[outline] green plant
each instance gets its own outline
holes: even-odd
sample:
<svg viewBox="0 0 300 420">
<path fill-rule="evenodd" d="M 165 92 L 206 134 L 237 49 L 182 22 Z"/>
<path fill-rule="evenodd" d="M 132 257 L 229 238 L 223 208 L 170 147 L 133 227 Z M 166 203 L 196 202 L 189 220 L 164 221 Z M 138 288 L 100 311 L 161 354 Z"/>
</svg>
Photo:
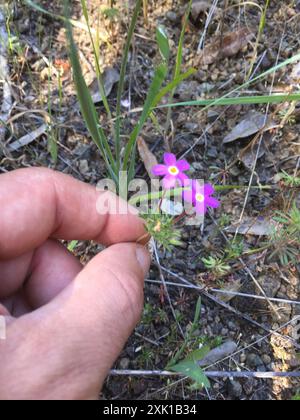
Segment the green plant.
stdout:
<svg viewBox="0 0 300 420">
<path fill-rule="evenodd" d="M 244 248 L 244 244 L 243 237 L 241 236 L 236 236 L 232 241 L 228 242 L 228 243 L 225 249 L 225 255 L 224 260 L 228 261 L 237 259 L 238 258 L 243 254 Z"/>
<path fill-rule="evenodd" d="M 51 62 L 48 71 L 48 111 L 49 119 L 47 132 L 48 144 L 48 152 L 49 150 L 51 156 L 54 163 L 55 164 L 57 163 L 58 153 L 57 139 L 58 137 L 58 129 L 54 123 L 53 125 L 52 106 L 52 91 L 50 81 L 51 83 L 51 72 L 52 64 Z"/>
<path fill-rule="evenodd" d="M 99 124 L 96 109 L 92 101 L 90 93 L 86 85 L 82 72 L 75 43 L 73 38 L 72 27 L 68 15 L 69 6 L 66 0 L 65 10 L 66 16 L 67 34 L 69 45 L 69 52 L 73 70 L 75 84 L 82 114 L 92 138 L 99 149 L 104 159 L 110 176 L 119 185 L 119 174 L 120 170 L 128 172 L 128 183 L 134 178 L 135 172 L 136 140 L 144 125 L 150 116 L 153 108 L 158 105 L 163 96 L 175 87 L 185 78 L 190 76 L 191 72 L 181 75 L 166 86 L 162 88 L 166 80 L 168 72 L 168 61 L 170 53 L 169 46 L 169 42 L 163 28 L 157 27 L 157 43 L 162 57 L 162 61 L 155 69 L 154 76 L 147 95 L 140 118 L 137 124 L 129 135 L 127 143 L 124 146 L 124 154 L 121 155 L 122 144 L 121 139 L 122 118 L 121 111 L 121 102 L 125 84 L 125 78 L 129 52 L 136 24 L 142 5 L 142 0 L 137 0 L 128 32 L 124 50 L 117 95 L 115 115 L 115 121 L 113 130 L 114 146 L 113 150 L 103 129 Z M 99 88 L 109 120 L 112 122 L 111 113 L 106 98 L 100 71 L 99 58 L 96 52 L 95 44 L 90 26 L 87 10 L 86 1 L 81 0 L 82 7 L 94 51 Z"/>
<path fill-rule="evenodd" d="M 289 175 L 287 172 L 283 171 L 278 176 L 278 177 L 284 184 L 284 185 L 289 187 L 294 188 L 300 187 L 300 177 L 295 176 L 293 175 Z"/>
<path fill-rule="evenodd" d="M 200 317 L 201 313 L 201 298 L 199 298 L 197 302 L 194 319 L 187 333 L 182 345 L 168 364 L 166 369 L 177 372 L 190 378 L 193 382 L 192 389 L 202 389 L 203 387 L 208 388 L 210 387 L 210 383 L 203 370 L 199 367 L 198 362 L 204 358 L 208 354 L 210 350 L 210 345 L 203 345 L 199 348 L 191 352 L 189 352 L 183 360 L 179 361 L 184 354 L 188 348 L 191 340 L 192 340 L 194 332 L 199 328 Z"/>
<path fill-rule="evenodd" d="M 202 260 L 204 264 L 206 269 L 213 272 L 217 277 L 227 275 L 231 269 L 231 268 L 226 262 L 223 258 L 221 258 L 209 256 L 208 258 L 202 258 Z"/>
<path fill-rule="evenodd" d="M 247 77 L 248 80 L 251 76 L 257 57 L 257 54 L 260 42 L 265 28 L 266 22 L 266 17 L 270 4 L 270 0 L 266 0 L 265 2 L 265 6 L 262 10 L 259 27 L 258 32 L 256 39 L 253 57 L 251 61 L 249 71 Z"/>
<path fill-rule="evenodd" d="M 174 218 L 169 215 L 161 213 L 153 214 L 151 213 L 149 214 L 142 215 L 142 217 L 145 221 L 145 225 L 146 229 L 150 236 L 154 238 L 160 246 L 167 250 L 171 250 L 173 246 L 178 246 L 182 245 L 181 239 L 181 230 L 174 228 Z"/>
<path fill-rule="evenodd" d="M 270 240 L 269 246 L 273 249 L 270 258 L 278 257 L 282 265 L 287 265 L 290 263 L 295 263 L 299 261 L 300 233 L 300 211 L 295 200 L 288 214 L 277 211 L 274 220 L 278 225 L 273 229 Z"/>
</svg>

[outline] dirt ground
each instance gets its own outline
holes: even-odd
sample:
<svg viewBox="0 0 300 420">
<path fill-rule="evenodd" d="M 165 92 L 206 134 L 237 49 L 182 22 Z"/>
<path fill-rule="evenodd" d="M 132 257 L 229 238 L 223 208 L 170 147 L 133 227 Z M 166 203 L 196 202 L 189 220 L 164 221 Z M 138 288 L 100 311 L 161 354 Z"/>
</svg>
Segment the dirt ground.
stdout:
<svg viewBox="0 0 300 420">
<path fill-rule="evenodd" d="M 262 247 L 264 239 L 261 233 L 249 234 L 249 229 L 268 222 L 276 210 L 287 212 L 293 200 L 299 200 L 299 188 L 291 190 L 278 183 L 278 173 L 298 174 L 300 167 L 300 108 L 283 103 L 271 105 L 251 105 L 215 106 L 203 112 L 201 107 L 180 107 L 172 111 L 172 129 L 167 137 L 149 120 L 142 134 L 150 149 L 160 160 L 168 141 L 176 155 L 185 157 L 191 164 L 193 177 L 222 185 L 248 185 L 253 179 L 253 185 L 272 185 L 270 190 L 251 189 L 247 198 L 245 190 L 232 190 L 220 195 L 221 207 L 207 217 L 201 228 L 183 226 L 183 245 L 168 252 L 159 249 L 159 266 L 154 260 L 145 288 L 145 307 L 143 318 L 114 367 L 118 370 L 163 370 L 183 341 L 180 330 L 187 333 L 193 320 L 198 296 L 202 297 L 201 320 L 188 345 L 189 351 L 206 342 L 215 347 L 229 340 L 235 342 L 238 350 L 208 368 L 215 371 L 288 372 L 299 370 L 300 362 L 298 357 L 300 342 L 294 335 L 293 317 L 300 314 L 300 307 L 285 301 L 300 301 L 299 263 L 282 265 L 277 257 L 269 259 L 265 251 L 231 260 L 229 272 L 221 276 L 213 275 L 203 263 L 202 257 L 217 256 L 226 248 L 226 239 L 233 240 L 235 223 L 242 219 L 248 227 L 241 236 L 245 250 Z M 75 94 L 65 40 L 64 25 L 59 19 L 36 12 L 20 1 L 14 1 L 9 22 L 12 39 L 9 61 L 14 103 L 10 117 L 8 133 L 0 155 L 0 172 L 22 167 L 39 166 L 51 167 L 94 185 L 105 175 L 105 166 L 85 127 Z M 250 70 L 253 78 L 300 51 L 300 2 L 273 0 L 268 8 L 263 35 L 258 35 L 262 9 L 233 0 L 219 0 L 208 25 L 207 20 L 213 1 L 206 1 L 203 10 L 195 7 L 185 35 L 183 54 L 183 71 L 195 67 L 196 73 L 179 87 L 175 96 L 176 102 L 221 97 L 244 83 Z M 210 390 L 193 391 L 187 379 L 155 376 L 146 377 L 142 374 L 135 376 L 110 376 L 105 385 L 101 399 L 129 399 L 272 400 L 291 399 L 300 389 L 300 381 L 291 378 L 270 380 L 246 378 L 240 380 L 214 379 Z M 155 39 L 155 30 L 158 24 L 164 25 L 171 42 L 171 57 L 170 76 L 174 64 L 187 1 L 173 0 L 149 0 L 147 20 L 141 14 L 136 30 L 127 71 L 125 99 L 133 110 L 143 105 L 156 65 L 160 58 Z M 101 10 L 106 1 L 90 0 L 88 4 L 92 24 L 101 28 L 100 52 L 102 69 L 111 77 L 113 68 L 119 73 L 125 39 L 134 2 L 114 1 L 118 14 L 112 18 L 105 18 Z M 299 90 L 300 76 L 295 78 L 295 65 L 290 65 L 239 91 L 239 95 L 278 93 L 288 93 L 290 89 Z M 269 116 L 274 126 L 263 135 L 257 161 L 257 132 L 227 142 L 223 141 L 241 121 L 251 119 L 254 112 Z M 95 74 L 91 45 L 86 30 L 75 28 L 75 35 L 85 76 L 92 93 L 96 93 Z M 237 51 L 209 60 L 201 60 L 201 50 L 211 44 L 218 45 L 217 52 L 227 47 L 222 42 L 228 32 L 234 32 L 241 43 Z M 210 289 L 225 289 L 249 295 L 261 295 L 261 287 L 267 296 L 283 300 L 272 305 L 266 299 L 260 300 L 238 295 L 229 300 Z M 90 243 L 80 243 L 74 251 L 85 263 L 98 252 L 100 248 Z M 44 125 L 46 129 L 32 141 L 12 149 L 13 143 Z M 37 2 L 55 14 L 62 14 L 61 2 L 44 0 Z M 73 0 L 72 5 L 72 18 L 84 23 L 79 0 Z M 124 124 L 127 132 L 138 119 L 138 114 L 129 112 Z M 161 109 L 156 114 L 160 128 L 165 127 L 166 111 Z M 101 125 L 107 129 L 108 123 L 102 105 L 98 104 Z M 112 84 L 108 102 L 114 107 L 116 100 L 116 84 Z M 138 177 L 148 179 L 143 163 L 138 162 Z M 58 155 L 56 164 L 49 150 L 57 141 Z M 172 306 L 160 282 L 162 275 L 167 283 Z M 185 288 L 187 282 L 199 289 Z M 244 37 L 247 32 L 254 34 L 245 41 Z M 256 0 L 263 9 L 266 1 Z"/>
</svg>

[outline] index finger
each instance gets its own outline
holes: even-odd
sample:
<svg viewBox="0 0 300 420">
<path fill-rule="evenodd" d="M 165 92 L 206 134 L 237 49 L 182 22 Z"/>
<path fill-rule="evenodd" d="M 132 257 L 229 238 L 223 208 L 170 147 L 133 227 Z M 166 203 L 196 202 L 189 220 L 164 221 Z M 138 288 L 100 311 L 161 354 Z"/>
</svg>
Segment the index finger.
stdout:
<svg viewBox="0 0 300 420">
<path fill-rule="evenodd" d="M 31 168 L 17 170 L 0 176 L 0 259 L 9 259 L 20 255 L 39 246 L 50 237 L 68 240 L 92 240 L 107 245 L 123 242 L 130 242 L 135 241 L 145 233 L 143 223 L 132 211 L 126 203 L 110 193 L 97 191 L 96 188 L 79 181 L 67 175 L 47 169 L 37 168 Z M 115 199 L 122 210 L 121 214 L 112 214 L 110 207 Z M 105 212 L 101 211 L 101 215 L 97 210 L 97 200 L 106 200 Z"/>
</svg>

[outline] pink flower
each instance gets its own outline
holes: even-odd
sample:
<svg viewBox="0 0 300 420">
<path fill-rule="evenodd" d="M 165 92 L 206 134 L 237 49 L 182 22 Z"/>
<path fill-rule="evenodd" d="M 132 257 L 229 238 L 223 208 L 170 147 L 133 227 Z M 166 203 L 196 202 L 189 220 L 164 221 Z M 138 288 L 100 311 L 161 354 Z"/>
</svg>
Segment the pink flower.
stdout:
<svg viewBox="0 0 300 420">
<path fill-rule="evenodd" d="M 197 213 L 203 215 L 207 212 L 208 207 L 217 208 L 220 206 L 220 202 L 212 196 L 215 192 L 214 187 L 210 184 L 200 185 L 197 180 L 193 180 L 190 184 L 190 189 L 183 192 L 183 197 L 186 202 L 192 203 L 195 208 Z"/>
<path fill-rule="evenodd" d="M 164 153 L 164 159 L 165 165 L 159 164 L 161 165 L 155 165 L 152 169 L 153 175 L 158 176 L 163 176 L 163 187 L 166 189 L 170 189 L 175 187 L 178 182 L 182 186 L 188 180 L 188 176 L 183 172 L 189 170 L 190 166 L 186 160 L 181 160 L 177 161 L 176 156 L 171 153 Z"/>
</svg>

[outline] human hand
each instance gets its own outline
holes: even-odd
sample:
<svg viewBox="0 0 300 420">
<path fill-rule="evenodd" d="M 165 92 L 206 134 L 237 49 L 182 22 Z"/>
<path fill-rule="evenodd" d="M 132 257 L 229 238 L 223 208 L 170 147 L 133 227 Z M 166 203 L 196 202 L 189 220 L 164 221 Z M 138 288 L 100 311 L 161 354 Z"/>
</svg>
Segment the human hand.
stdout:
<svg viewBox="0 0 300 420">
<path fill-rule="evenodd" d="M 150 258 L 145 248 L 134 243 L 145 233 L 142 221 L 130 212 L 123 215 L 99 215 L 96 209 L 97 199 L 114 199 L 110 193 L 98 192 L 94 188 L 65 175 L 45 169 L 24 169 L 0 175 L 0 303 L 0 315 L 5 316 L 7 327 L 7 339 L 0 341 L 0 399 L 96 399 L 105 378 L 139 319 L 143 303 L 143 280 L 149 268 Z M 59 239 L 91 240 L 110 246 L 94 258 L 83 268 L 77 259 L 60 243 Z"/>
</svg>

